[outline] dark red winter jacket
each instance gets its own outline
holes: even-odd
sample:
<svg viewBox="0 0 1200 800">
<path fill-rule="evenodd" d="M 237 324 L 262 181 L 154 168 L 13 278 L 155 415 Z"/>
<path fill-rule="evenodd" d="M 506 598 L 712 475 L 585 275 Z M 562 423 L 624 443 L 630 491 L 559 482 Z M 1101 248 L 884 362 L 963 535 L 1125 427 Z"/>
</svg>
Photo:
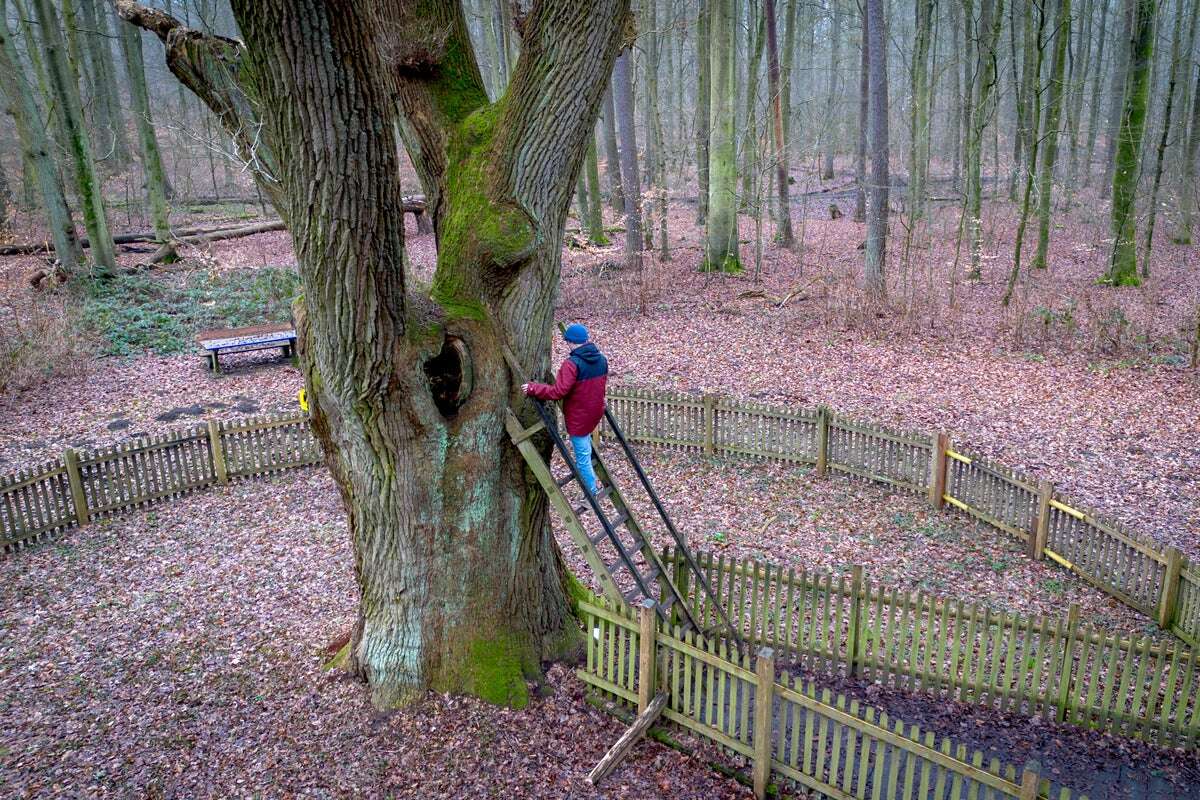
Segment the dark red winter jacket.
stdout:
<svg viewBox="0 0 1200 800">
<path fill-rule="evenodd" d="M 563 400 L 563 410 L 568 434 L 572 436 L 587 436 L 595 429 L 604 415 L 605 405 L 605 393 L 608 371 L 607 361 L 595 345 L 589 342 L 575 348 L 560 367 L 554 384 L 530 383 L 529 394 L 543 401 Z"/>
</svg>

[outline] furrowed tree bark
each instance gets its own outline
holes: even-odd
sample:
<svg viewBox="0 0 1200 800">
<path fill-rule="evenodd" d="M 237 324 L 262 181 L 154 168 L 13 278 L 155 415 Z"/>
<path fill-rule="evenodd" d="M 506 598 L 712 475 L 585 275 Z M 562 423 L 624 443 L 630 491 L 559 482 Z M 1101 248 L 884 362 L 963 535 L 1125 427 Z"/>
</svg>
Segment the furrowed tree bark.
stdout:
<svg viewBox="0 0 1200 800">
<path fill-rule="evenodd" d="M 0 89 L 14 121 L 27 173 L 32 168 L 41 197 L 50 237 L 61 269 L 68 275 L 78 271 L 83 258 L 72 215 L 46 133 L 46 126 L 31 85 L 20 65 L 19 58 L 8 23 L 8 9 L 6 0 L 0 0 L 0 73 L 9 77 L 0 82 Z"/>
<path fill-rule="evenodd" d="M 1125 94 L 1112 176 L 1112 229 L 1114 240 L 1109 269 L 1102 280 L 1113 286 L 1140 285 L 1137 266 L 1136 228 L 1136 193 L 1139 174 L 1142 138 L 1144 133 L 1148 101 L 1150 64 L 1153 52 L 1156 0 L 1137 0 L 1129 58 L 1129 73 L 1125 82 Z"/>
<path fill-rule="evenodd" d="M 547 375 L 562 235 L 572 191 L 628 15 L 628 0 L 536 1 L 523 20 L 522 47 L 507 90 L 496 104 L 488 102 L 459 5 L 375 0 L 331 8 L 319 0 L 234 0 L 233 7 L 246 46 L 168 29 L 165 37 L 230 57 L 245 81 L 237 86 L 261 113 L 261 138 L 271 156 L 274 193 L 292 236 L 305 293 L 295 310 L 312 423 L 347 509 L 361 607 L 348 649 L 349 666 L 369 683 L 373 703 L 385 707 L 405 702 L 426 688 L 467 693 L 518 707 L 527 701 L 526 678 L 537 674 L 541 662 L 577 646 L 580 634 L 570 615 L 568 577 L 549 529 L 546 497 L 505 433 L 504 418 L 511 407 L 530 425 L 534 415 L 505 363 L 503 347 L 510 346 L 526 373 Z M 429 199 L 438 243 L 437 269 L 427 298 L 406 286 L 401 192 L 393 127 L 398 105 L 413 138 L 410 155 L 437 194 Z M 124 0 L 117 1 L 126 20 L 156 13 Z"/>
<path fill-rule="evenodd" d="M 109 231 L 102 184 L 93 159 L 90 137 L 83 116 L 78 87 L 68 61 L 59 18 L 49 0 L 34 0 L 34 6 L 43 37 L 42 42 L 45 52 L 48 81 L 60 115 L 74 167 L 76 186 L 82 207 L 85 227 L 92 243 L 91 256 L 96 271 L 101 274 L 114 272 L 116 266 L 115 255 Z"/>
<path fill-rule="evenodd" d="M 739 256 L 736 211 L 737 165 L 735 119 L 736 77 L 734 0 L 710 0 L 710 53 L 711 97 L 710 112 L 709 191 L 705 254 L 701 271 L 742 272 Z"/>
</svg>

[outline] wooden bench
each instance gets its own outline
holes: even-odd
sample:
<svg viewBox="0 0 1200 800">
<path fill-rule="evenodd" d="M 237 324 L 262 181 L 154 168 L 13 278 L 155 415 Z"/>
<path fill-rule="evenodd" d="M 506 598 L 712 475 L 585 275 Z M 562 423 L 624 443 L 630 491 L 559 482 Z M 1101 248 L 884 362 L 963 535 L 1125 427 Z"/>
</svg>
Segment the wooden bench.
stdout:
<svg viewBox="0 0 1200 800">
<path fill-rule="evenodd" d="M 277 323 L 236 328 L 204 330 L 198 333 L 196 339 L 204 354 L 210 368 L 214 374 L 220 374 L 219 359 L 220 354 L 278 348 L 282 350 L 283 357 L 288 358 L 293 354 L 296 338 L 296 333 L 291 323 Z"/>
</svg>

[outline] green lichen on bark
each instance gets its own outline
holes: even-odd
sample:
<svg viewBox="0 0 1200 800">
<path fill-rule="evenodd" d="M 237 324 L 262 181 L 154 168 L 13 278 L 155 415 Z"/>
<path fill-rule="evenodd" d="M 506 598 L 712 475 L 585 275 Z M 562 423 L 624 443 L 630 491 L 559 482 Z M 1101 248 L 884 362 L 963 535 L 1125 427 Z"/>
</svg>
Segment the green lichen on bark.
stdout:
<svg viewBox="0 0 1200 800">
<path fill-rule="evenodd" d="M 514 634 L 505 631 L 481 635 L 470 642 L 466 648 L 461 664 L 451 668 L 453 679 L 448 681 L 448 687 L 456 691 L 463 691 L 496 705 L 519 709 L 526 707 L 529 699 L 526 678 L 533 679 L 539 675 L 539 664 L 529 645 Z"/>
<path fill-rule="evenodd" d="M 1154 41 L 1155 0 L 1138 0 L 1132 50 L 1121 119 L 1112 182 L 1112 229 L 1114 240 L 1109 269 L 1102 282 L 1115 286 L 1135 286 L 1140 284 L 1137 267 L 1136 229 L 1136 199 L 1142 138 L 1144 133 L 1150 83 L 1150 70 Z"/>
<path fill-rule="evenodd" d="M 445 209 L 439 226 L 438 265 L 430 295 L 453 318 L 485 319 L 482 298 L 487 292 L 502 289 L 509 271 L 532 254 L 538 242 L 531 216 L 505 195 L 493 170 L 496 159 L 493 150 L 496 128 L 505 108 L 503 100 L 473 112 L 456 127 L 449 139 L 448 150 L 449 171 L 445 193 Z"/>
</svg>

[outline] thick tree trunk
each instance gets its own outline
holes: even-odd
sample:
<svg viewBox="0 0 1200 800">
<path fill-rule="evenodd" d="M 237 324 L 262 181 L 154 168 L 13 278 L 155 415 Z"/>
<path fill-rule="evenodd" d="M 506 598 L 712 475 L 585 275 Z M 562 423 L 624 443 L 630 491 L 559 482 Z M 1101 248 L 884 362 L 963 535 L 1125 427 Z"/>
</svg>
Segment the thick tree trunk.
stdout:
<svg viewBox="0 0 1200 800">
<path fill-rule="evenodd" d="M 867 194 L 867 230 L 864 273 L 867 295 L 873 301 L 882 300 L 886 294 L 885 270 L 889 205 L 889 149 L 887 59 L 883 0 L 866 0 L 869 62 L 870 107 L 868 136 L 871 161 L 870 185 Z"/>
<path fill-rule="evenodd" d="M 951 66 L 951 93 L 948 101 L 952 107 L 952 124 L 945 129 L 944 152 L 953 153 L 951 175 L 952 183 L 956 190 L 961 189 L 962 145 L 960 133 L 963 129 L 962 120 L 963 114 L 961 68 L 962 54 L 961 29 L 959 18 L 961 11 L 958 3 L 953 0 L 949 3 L 952 44 L 954 60 Z"/>
<path fill-rule="evenodd" d="M 915 223 L 924 217 L 926 190 L 926 177 L 928 169 L 930 140 L 929 95 L 929 56 L 934 0 L 916 0 L 916 27 L 911 66 L 911 81 L 912 91 L 910 115 L 909 186 L 908 212 L 909 220 L 908 231 L 912 231 Z"/>
<path fill-rule="evenodd" d="M 91 255 L 96 270 L 101 273 L 112 273 L 116 267 L 115 256 L 108 227 L 102 184 L 93 160 L 91 142 L 83 116 L 77 85 L 68 61 L 61 30 L 61 24 L 50 0 L 34 0 L 37 19 L 42 31 L 48 78 L 54 101 L 57 105 L 75 169 L 76 186 L 82 207 L 85 226 L 92 244 Z"/>
<path fill-rule="evenodd" d="M 647 150 L 653 152 L 654 156 L 650 166 L 657 226 L 660 238 L 660 257 L 664 260 L 670 260 L 670 249 L 668 235 L 668 201 L 666 181 L 666 154 L 663 131 L 659 85 L 659 67 L 662 35 L 659 31 L 656 9 L 657 0 L 648 0 L 645 4 L 645 15 L 647 26 L 646 68 L 647 136 L 652 146 Z M 653 249 L 653 225 L 649 225 L 647 232 L 648 249 Z"/>
<path fill-rule="evenodd" d="M 1117 0 L 1121 3 L 1122 21 L 1113 50 L 1114 55 L 1112 79 L 1109 91 L 1109 116 L 1107 126 L 1107 137 L 1102 187 L 1111 188 L 1114 175 L 1115 156 L 1121 134 L 1121 126 L 1126 104 L 1127 84 L 1131 72 L 1132 46 L 1139 0 Z"/>
<path fill-rule="evenodd" d="M 35 174 L 49 231 L 59 265 L 69 275 L 78 271 L 83 258 L 75 228 L 75 223 L 66 199 L 64 189 L 45 130 L 44 118 L 35 98 L 33 89 L 20 67 L 19 57 L 8 24 L 8 12 L 6 0 L 0 0 L 0 73 L 9 77 L 0 82 L 0 88 L 15 124 L 26 170 Z"/>
<path fill-rule="evenodd" d="M 710 0 L 711 22 L 711 46 L 710 51 L 711 89 L 708 215 L 706 227 L 705 257 L 701 265 L 701 271 L 740 272 L 742 268 L 738 253 L 738 238 L 736 213 L 737 165 L 735 120 L 736 76 L 735 13 L 734 0 Z"/>
<path fill-rule="evenodd" d="M 1128 77 L 1125 83 L 1125 94 L 1112 176 L 1112 230 L 1114 241 L 1109 269 L 1103 279 L 1113 286 L 1138 285 L 1136 233 L 1136 194 L 1140 168 L 1140 157 L 1148 104 L 1150 63 L 1153 53 L 1156 0 L 1136 0 L 1136 11 L 1130 49 Z"/>
<path fill-rule="evenodd" d="M 540 662 L 578 644 L 580 634 L 570 615 L 566 574 L 550 532 L 545 496 L 505 434 L 504 418 L 512 407 L 529 423 L 533 415 L 502 355 L 508 345 L 527 373 L 546 375 L 563 228 L 575 181 L 628 14 L 628 1 L 536 1 L 524 19 L 521 53 L 505 96 L 489 105 L 458 3 L 416 8 L 396 0 L 375 0 L 332 8 L 319 0 L 235 0 L 233 6 L 246 46 L 189 37 L 153 10 L 117 0 L 123 16 L 153 30 L 168 42 L 168 61 L 177 76 L 202 70 L 192 56 L 223 51 L 232 75 L 253 74 L 253 82 L 240 87 L 261 115 L 261 133 L 276 168 L 278 206 L 291 232 L 305 292 L 296 312 L 312 422 L 347 508 L 361 605 L 348 652 L 351 667 L 368 681 L 376 705 L 395 706 L 427 688 L 472 693 L 494 702 L 522 705 Z M 438 264 L 428 299 L 406 291 L 401 187 L 392 131 L 397 99 L 413 136 L 409 153 L 435 195 L 428 197 L 438 239 Z M 216 100 L 230 89 L 205 76 Z"/>
<path fill-rule="evenodd" d="M 1070 39 L 1072 19 L 1071 0 L 1056 0 L 1057 13 L 1054 32 L 1055 36 L 1044 128 L 1042 134 L 1038 183 L 1038 243 L 1032 267 L 1042 269 L 1047 268 L 1047 258 L 1050 230 L 1054 172 L 1057 158 L 1060 129 L 1065 92 L 1064 76 L 1068 52 L 1067 45 Z"/>
<path fill-rule="evenodd" d="M 627 268 L 636 271 L 641 271 L 643 243 L 641 208 L 641 184 L 638 163 L 638 153 L 634 121 L 634 96 L 629 51 L 624 51 L 617 59 L 612 74 L 612 81 L 615 114 L 620 141 L 620 165 L 624 198 L 625 226 L 625 259 Z"/>
<path fill-rule="evenodd" d="M 781 247 L 790 248 L 794 246 L 794 237 L 791 223 L 788 179 L 788 166 L 781 99 L 781 87 L 775 4 L 774 0 L 765 0 L 765 9 L 768 39 L 768 76 L 771 105 L 777 199 L 776 208 L 776 239 Z"/>
<path fill-rule="evenodd" d="M 765 19 L 755 6 L 748 9 L 750 23 L 747 28 L 746 50 L 750 55 L 747 66 L 747 76 L 744 85 L 744 110 L 740 151 L 742 155 L 742 191 L 739 206 L 745 213 L 758 207 L 761 201 L 758 184 L 759 166 L 758 142 L 759 138 L 757 105 L 760 69 L 766 40 Z"/>
<path fill-rule="evenodd" d="M 145 74 L 140 30 L 128 25 L 122 25 L 120 33 L 121 43 L 137 129 L 147 197 L 150 206 L 152 222 L 158 241 L 164 243 L 170 238 L 168 207 L 165 189 L 165 175 L 152 120 Z"/>
<path fill-rule="evenodd" d="M 797 10 L 802 0 L 785 0 L 787 7 L 785 19 L 784 41 L 782 47 L 782 61 L 780 67 L 780 98 L 783 121 L 783 139 L 789 159 L 792 152 L 791 132 L 792 120 L 792 105 L 791 101 L 794 84 L 795 47 L 797 27 Z"/>
<path fill-rule="evenodd" d="M 0 236 L 6 235 L 10 222 L 15 211 L 15 204 L 13 195 L 7 173 L 4 168 L 2 163 L 0 163 Z"/>
<path fill-rule="evenodd" d="M 1082 123 L 1083 101 L 1087 81 L 1092 69 L 1094 60 L 1092 56 L 1094 40 L 1093 32 L 1095 0 L 1085 0 L 1081 26 L 1076 44 L 1076 48 L 1082 63 L 1076 63 L 1072 59 L 1069 101 L 1069 107 L 1067 113 L 1067 125 L 1070 131 L 1069 146 L 1068 187 L 1073 189 L 1077 183 L 1080 142 L 1079 140 Z"/>
</svg>

